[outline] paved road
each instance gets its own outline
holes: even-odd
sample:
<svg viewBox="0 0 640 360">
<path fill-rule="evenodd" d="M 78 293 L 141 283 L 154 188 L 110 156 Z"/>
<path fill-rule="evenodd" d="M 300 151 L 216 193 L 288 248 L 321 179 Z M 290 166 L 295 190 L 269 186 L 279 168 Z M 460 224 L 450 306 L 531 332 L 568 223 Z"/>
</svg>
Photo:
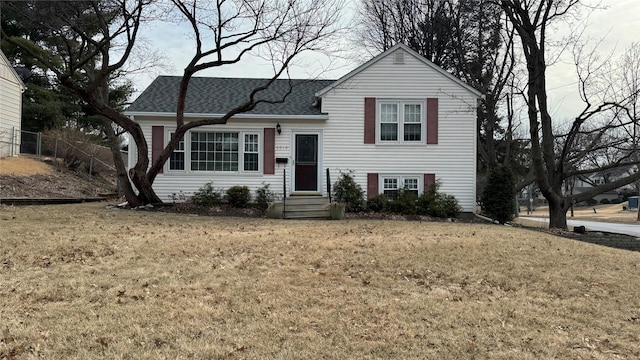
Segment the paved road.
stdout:
<svg viewBox="0 0 640 360">
<path fill-rule="evenodd" d="M 613 233 L 624 234 L 633 236 L 640 237 L 640 225 L 628 224 L 615 223 L 603 222 L 587 221 L 579 220 L 571 220 L 567 220 L 568 225 L 573 226 L 585 226 L 588 231 L 600 231 Z M 534 221 L 547 222 L 550 220 L 547 218 L 522 216 L 523 219 L 533 220 Z"/>
</svg>

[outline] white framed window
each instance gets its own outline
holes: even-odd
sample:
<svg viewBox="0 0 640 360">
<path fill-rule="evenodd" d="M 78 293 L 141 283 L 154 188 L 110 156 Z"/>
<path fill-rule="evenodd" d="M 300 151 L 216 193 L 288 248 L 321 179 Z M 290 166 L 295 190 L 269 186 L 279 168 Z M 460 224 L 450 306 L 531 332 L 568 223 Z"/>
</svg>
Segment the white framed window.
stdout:
<svg viewBox="0 0 640 360">
<path fill-rule="evenodd" d="M 191 165 L 190 167 L 191 171 L 238 171 L 239 148 L 238 145 L 238 133 L 228 132 L 191 132 Z"/>
<path fill-rule="evenodd" d="M 259 135 L 252 133 L 244 133 L 244 144 L 243 163 L 243 167 L 244 171 L 248 171 L 257 172 L 259 169 Z"/>
<path fill-rule="evenodd" d="M 398 128 L 398 103 L 380 103 L 380 141 L 397 141 L 399 129 Z"/>
<path fill-rule="evenodd" d="M 377 105 L 378 107 L 377 116 L 378 132 L 378 143 L 424 143 L 424 131 L 426 124 L 426 113 L 424 101 L 408 100 L 379 100 Z"/>
<path fill-rule="evenodd" d="M 389 200 L 393 200 L 397 198 L 400 189 L 404 189 L 404 191 L 408 191 L 413 193 L 418 197 L 423 186 L 420 180 L 420 175 L 381 175 L 382 185 L 382 194 Z"/>
<path fill-rule="evenodd" d="M 403 189 L 410 192 L 416 194 L 414 195 L 419 196 L 419 177 L 403 177 Z"/>
<path fill-rule="evenodd" d="M 385 197 L 389 200 L 393 200 L 397 198 L 399 186 L 398 188 L 398 178 L 394 177 L 384 177 L 383 180 L 383 193 Z"/>
<path fill-rule="evenodd" d="M 190 170 L 194 171 L 233 172 L 258 172 L 260 168 L 260 137 L 258 133 L 248 132 L 241 132 L 227 131 L 223 132 L 201 131 L 191 131 L 189 138 L 189 144 L 190 150 L 189 154 Z"/>
<path fill-rule="evenodd" d="M 169 161 L 169 171 L 181 171 L 185 170 L 185 161 L 186 163 L 185 154 L 185 142 L 183 137 L 178 144 L 170 156 Z M 168 139 L 172 139 L 175 133 L 170 130 Z"/>
</svg>

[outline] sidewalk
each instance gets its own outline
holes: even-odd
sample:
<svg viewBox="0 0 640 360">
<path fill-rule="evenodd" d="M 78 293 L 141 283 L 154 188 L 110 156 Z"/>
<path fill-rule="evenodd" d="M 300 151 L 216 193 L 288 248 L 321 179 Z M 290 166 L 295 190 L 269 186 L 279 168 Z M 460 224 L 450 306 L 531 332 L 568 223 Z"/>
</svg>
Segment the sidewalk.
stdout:
<svg viewBox="0 0 640 360">
<path fill-rule="evenodd" d="M 598 231 L 622 234 L 633 236 L 640 238 L 640 225 L 605 222 L 601 222 L 581 220 L 569 220 L 568 218 L 567 223 L 570 226 L 585 226 L 588 231 Z M 535 217 L 525 216 L 520 217 L 524 219 L 541 222 L 549 222 L 548 218 Z"/>
</svg>

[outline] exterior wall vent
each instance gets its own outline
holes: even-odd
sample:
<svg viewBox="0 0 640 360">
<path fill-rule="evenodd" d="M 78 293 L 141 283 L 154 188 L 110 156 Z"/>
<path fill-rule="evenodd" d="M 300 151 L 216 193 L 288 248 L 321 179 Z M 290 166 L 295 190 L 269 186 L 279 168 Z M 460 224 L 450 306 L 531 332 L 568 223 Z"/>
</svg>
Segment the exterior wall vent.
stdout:
<svg viewBox="0 0 640 360">
<path fill-rule="evenodd" d="M 394 52 L 394 64 L 404 64 L 405 60 L 405 52 L 401 50 L 396 50 L 398 51 Z"/>
</svg>

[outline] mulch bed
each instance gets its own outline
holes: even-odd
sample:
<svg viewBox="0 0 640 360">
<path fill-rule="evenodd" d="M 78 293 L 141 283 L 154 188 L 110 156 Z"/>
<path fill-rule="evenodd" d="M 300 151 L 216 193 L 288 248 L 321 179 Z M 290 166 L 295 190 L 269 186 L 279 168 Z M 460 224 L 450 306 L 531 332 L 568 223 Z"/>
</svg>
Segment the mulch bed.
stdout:
<svg viewBox="0 0 640 360">
<path fill-rule="evenodd" d="M 578 241 L 590 243 L 614 248 L 635 251 L 640 251 L 640 239 L 629 235 L 596 231 L 588 231 L 582 234 L 570 231 L 555 229 L 548 229 L 536 227 L 531 227 L 519 224 L 513 224 L 512 226 L 543 232 L 557 236 Z"/>
</svg>

